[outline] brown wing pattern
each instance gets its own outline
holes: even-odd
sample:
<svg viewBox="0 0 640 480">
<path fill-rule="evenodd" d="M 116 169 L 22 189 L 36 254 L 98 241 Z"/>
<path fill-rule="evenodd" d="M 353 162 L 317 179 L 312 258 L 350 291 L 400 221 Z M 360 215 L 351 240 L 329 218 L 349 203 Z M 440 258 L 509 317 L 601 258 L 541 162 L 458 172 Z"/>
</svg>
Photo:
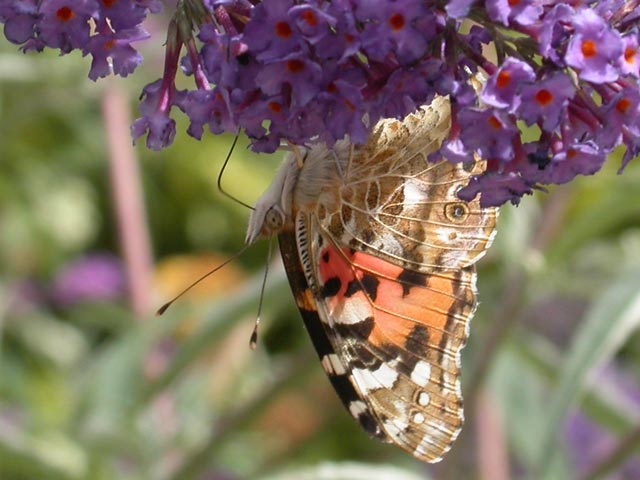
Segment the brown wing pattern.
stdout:
<svg viewBox="0 0 640 480">
<path fill-rule="evenodd" d="M 330 236 L 355 249 L 380 256 L 397 265 L 426 273 L 438 269 L 454 269 L 471 265 L 483 255 L 492 240 L 496 217 L 496 208 L 481 209 L 478 198 L 471 202 L 460 201 L 455 194 L 466 185 L 470 177 L 483 171 L 486 163 L 479 161 L 472 165 L 454 165 L 446 161 L 427 163 L 427 156 L 435 152 L 448 132 L 450 122 L 448 101 L 440 97 L 430 105 L 407 117 L 403 121 L 387 120 L 380 122 L 366 145 L 355 150 L 348 162 L 338 203 L 335 207 L 318 210 L 320 223 Z"/>
</svg>

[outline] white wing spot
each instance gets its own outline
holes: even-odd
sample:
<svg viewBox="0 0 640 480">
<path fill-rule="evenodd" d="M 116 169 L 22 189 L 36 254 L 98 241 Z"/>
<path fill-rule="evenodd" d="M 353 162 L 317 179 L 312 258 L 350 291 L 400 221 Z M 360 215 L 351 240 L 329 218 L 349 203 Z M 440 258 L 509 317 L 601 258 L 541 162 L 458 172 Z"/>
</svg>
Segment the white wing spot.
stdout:
<svg viewBox="0 0 640 480">
<path fill-rule="evenodd" d="M 391 255 L 399 256 L 403 255 L 403 247 L 398 240 L 398 238 L 396 235 L 386 231 L 386 230 L 378 237 L 378 241 L 374 245 Z"/>
<path fill-rule="evenodd" d="M 349 411 L 353 417 L 358 418 L 361 414 L 366 412 L 367 411 L 367 407 L 365 403 L 359 400 L 356 400 L 349 403 Z"/>
<path fill-rule="evenodd" d="M 425 420 L 425 418 L 423 414 L 421 413 L 416 413 L 413 417 L 412 419 L 414 423 L 418 424 L 422 424 Z"/>
<path fill-rule="evenodd" d="M 382 388 L 391 389 L 398 377 L 398 372 L 393 369 L 387 364 L 383 363 L 377 370 L 361 369 L 353 369 L 352 374 L 355 380 L 364 393 Z"/>
<path fill-rule="evenodd" d="M 330 317 L 335 324 L 350 325 L 355 325 L 363 321 L 362 319 L 366 318 L 371 315 L 371 306 L 367 299 L 362 295 L 356 295 L 349 298 L 349 302 L 347 302 L 339 309 L 335 308 L 330 311 Z"/>
<path fill-rule="evenodd" d="M 331 353 L 326 355 L 322 357 L 321 363 L 325 371 L 330 373 L 334 375 L 343 375 L 347 372 L 343 364 L 335 354 Z"/>
<path fill-rule="evenodd" d="M 425 361 L 419 360 L 416 364 L 411 374 L 411 380 L 419 386 L 424 387 L 429 383 L 431 372 L 431 365 Z"/>
<path fill-rule="evenodd" d="M 421 392 L 418 398 L 418 404 L 422 406 L 428 406 L 430 402 L 430 398 L 429 394 L 425 392 Z"/>
<path fill-rule="evenodd" d="M 389 434 L 392 438 L 396 438 L 403 437 L 407 429 L 408 425 L 399 419 L 389 419 L 383 423 L 383 427 L 386 433 Z"/>
<path fill-rule="evenodd" d="M 404 196 L 404 200 L 406 204 L 418 204 L 426 200 L 428 196 L 424 190 L 418 185 L 413 181 L 405 181 L 403 192 Z"/>
</svg>

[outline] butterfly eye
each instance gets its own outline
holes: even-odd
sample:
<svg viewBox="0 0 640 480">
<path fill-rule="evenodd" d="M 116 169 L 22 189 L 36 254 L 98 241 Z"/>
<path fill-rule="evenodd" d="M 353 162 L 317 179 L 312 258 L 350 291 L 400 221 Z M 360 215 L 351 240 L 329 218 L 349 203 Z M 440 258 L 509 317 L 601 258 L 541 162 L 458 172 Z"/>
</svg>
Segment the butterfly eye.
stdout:
<svg viewBox="0 0 640 480">
<path fill-rule="evenodd" d="M 475 166 L 475 162 L 474 161 L 470 161 L 462 164 L 462 167 L 465 172 L 470 173 L 474 170 Z"/>
<path fill-rule="evenodd" d="M 271 232 L 276 232 L 282 229 L 284 222 L 284 217 L 282 213 L 278 208 L 272 207 L 267 212 L 265 219 L 265 227 Z"/>
<path fill-rule="evenodd" d="M 454 223 L 458 223 L 462 222 L 466 220 L 469 214 L 469 208 L 465 203 L 459 202 L 445 204 L 445 215 L 448 220 Z"/>
</svg>

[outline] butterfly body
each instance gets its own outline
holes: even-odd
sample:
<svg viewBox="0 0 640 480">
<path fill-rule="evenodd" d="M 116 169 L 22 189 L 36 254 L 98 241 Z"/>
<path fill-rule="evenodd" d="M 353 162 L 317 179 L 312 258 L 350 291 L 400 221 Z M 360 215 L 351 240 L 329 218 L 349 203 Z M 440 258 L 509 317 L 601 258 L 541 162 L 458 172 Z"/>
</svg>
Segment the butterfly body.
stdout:
<svg viewBox="0 0 640 480">
<path fill-rule="evenodd" d="M 481 209 L 478 201 L 463 202 L 455 196 L 473 174 L 483 170 L 483 161 L 467 167 L 446 162 L 427 162 L 427 155 L 436 152 L 450 129 L 448 100 L 437 97 L 432 104 L 401 120 L 379 121 L 366 145 L 355 147 L 344 140 L 330 150 L 318 144 L 306 151 L 301 168 L 292 154 L 288 156 L 271 186 L 257 204 L 250 221 L 246 242 L 251 243 L 261 236 L 278 234 L 282 256 L 296 301 L 324 369 L 347 409 L 369 434 L 400 446 L 421 460 L 432 462 L 440 460 L 460 431 L 463 415 L 459 376 L 461 350 L 468 336 L 469 322 L 476 306 L 475 273 L 474 264 L 484 253 L 493 239 L 496 209 Z"/>
</svg>

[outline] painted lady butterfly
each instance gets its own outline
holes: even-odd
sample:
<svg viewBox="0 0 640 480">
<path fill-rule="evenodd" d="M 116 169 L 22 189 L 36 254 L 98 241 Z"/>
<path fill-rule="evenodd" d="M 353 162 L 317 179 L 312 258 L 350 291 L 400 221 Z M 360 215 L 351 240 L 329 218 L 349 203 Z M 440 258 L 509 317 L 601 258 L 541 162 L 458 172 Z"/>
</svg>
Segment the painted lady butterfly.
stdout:
<svg viewBox="0 0 640 480">
<path fill-rule="evenodd" d="M 476 306 L 475 263 L 485 252 L 493 238 L 497 212 L 492 208 L 481 208 L 477 199 L 469 203 L 457 199 L 456 192 L 486 167 L 481 160 L 472 165 L 454 165 L 446 161 L 428 164 L 426 157 L 437 150 L 450 129 L 450 107 L 446 98 L 436 98 L 434 102 L 401 120 L 379 121 L 366 145 L 357 147 L 343 140 L 331 150 L 317 144 L 304 151 L 302 164 L 290 153 L 251 216 L 246 241 L 252 243 L 262 236 L 279 235 L 281 252 L 294 296 L 324 369 L 348 411 L 369 434 L 395 444 L 425 462 L 440 461 L 462 429 L 463 413 L 459 376 L 460 353 L 468 337 L 469 323 Z"/>
</svg>

